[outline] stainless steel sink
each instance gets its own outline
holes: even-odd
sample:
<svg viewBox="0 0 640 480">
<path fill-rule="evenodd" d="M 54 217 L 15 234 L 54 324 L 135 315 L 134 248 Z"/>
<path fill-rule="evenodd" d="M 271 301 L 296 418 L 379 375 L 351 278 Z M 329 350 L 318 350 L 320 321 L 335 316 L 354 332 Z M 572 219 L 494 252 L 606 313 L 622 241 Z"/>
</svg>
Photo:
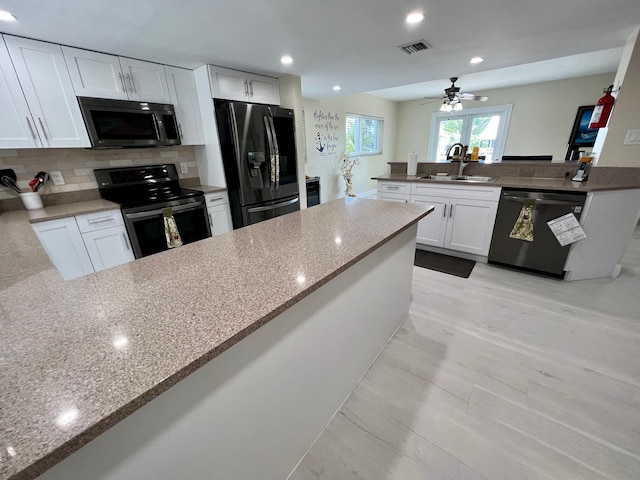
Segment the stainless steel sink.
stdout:
<svg viewBox="0 0 640 480">
<path fill-rule="evenodd" d="M 493 183 L 496 179 L 495 177 L 479 176 L 475 176 L 469 175 L 465 176 L 445 175 L 425 175 L 418 178 L 440 181 L 466 182 L 471 183 Z"/>
<path fill-rule="evenodd" d="M 443 181 L 451 181 L 454 179 L 454 175 L 423 175 L 425 176 L 420 176 L 417 178 L 425 179 Z"/>
<path fill-rule="evenodd" d="M 495 181 L 496 179 L 495 177 L 481 176 L 456 176 L 452 178 L 453 181 L 468 182 L 490 183 Z"/>
</svg>

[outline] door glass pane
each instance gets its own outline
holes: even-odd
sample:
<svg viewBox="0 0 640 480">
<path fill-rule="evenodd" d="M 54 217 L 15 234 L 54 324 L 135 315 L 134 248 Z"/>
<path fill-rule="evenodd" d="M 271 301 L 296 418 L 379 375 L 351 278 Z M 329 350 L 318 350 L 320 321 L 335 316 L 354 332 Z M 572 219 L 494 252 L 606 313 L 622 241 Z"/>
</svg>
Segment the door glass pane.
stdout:
<svg viewBox="0 0 640 480">
<path fill-rule="evenodd" d="M 438 142 L 436 156 L 437 154 L 436 162 L 442 162 L 446 160 L 446 152 L 449 147 L 455 143 L 461 142 L 461 138 L 463 123 L 463 119 L 449 119 L 440 121 L 439 125 Z"/>
<path fill-rule="evenodd" d="M 500 115 L 493 115 L 491 116 L 480 116 L 472 118 L 471 135 L 469 146 L 469 150 L 471 151 L 475 145 L 479 147 L 479 156 L 483 157 L 487 160 L 493 160 L 493 155 L 495 146 L 495 142 L 497 137 L 500 124 Z"/>
</svg>

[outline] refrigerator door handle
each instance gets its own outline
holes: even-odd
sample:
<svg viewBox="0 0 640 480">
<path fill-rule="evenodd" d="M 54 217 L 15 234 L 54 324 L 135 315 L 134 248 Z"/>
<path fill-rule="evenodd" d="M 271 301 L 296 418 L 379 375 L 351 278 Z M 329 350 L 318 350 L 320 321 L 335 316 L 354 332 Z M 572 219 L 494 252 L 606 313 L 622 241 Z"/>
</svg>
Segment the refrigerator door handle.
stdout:
<svg viewBox="0 0 640 480">
<path fill-rule="evenodd" d="M 230 120 L 234 146 L 237 160 L 238 164 L 241 162 L 240 153 L 239 138 L 237 122 L 235 109 L 233 103 L 229 103 L 230 116 Z"/>
<path fill-rule="evenodd" d="M 275 192 L 277 185 L 277 176 L 276 157 L 274 149 L 274 140 L 272 135 L 272 131 L 270 121 L 270 117 L 265 115 L 263 119 L 265 126 L 269 150 L 270 168 L 270 188 L 272 192 Z"/>
<path fill-rule="evenodd" d="M 272 134 L 273 148 L 274 152 L 275 174 L 275 185 L 276 191 L 279 187 L 280 173 L 280 163 L 278 142 L 274 125 L 273 118 L 270 116 L 268 119 Z"/>
<path fill-rule="evenodd" d="M 292 199 L 284 202 L 276 204 L 265 206 L 249 208 L 247 211 L 250 213 L 273 210 L 279 208 L 297 203 L 299 200 L 299 196 Z"/>
</svg>

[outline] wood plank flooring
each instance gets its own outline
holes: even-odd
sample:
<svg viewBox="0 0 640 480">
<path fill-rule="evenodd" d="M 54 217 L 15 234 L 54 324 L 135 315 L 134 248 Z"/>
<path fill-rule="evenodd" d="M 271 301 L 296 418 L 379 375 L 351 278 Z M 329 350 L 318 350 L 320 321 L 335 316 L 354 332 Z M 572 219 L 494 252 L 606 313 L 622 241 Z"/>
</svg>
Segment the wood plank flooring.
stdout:
<svg viewBox="0 0 640 480">
<path fill-rule="evenodd" d="M 627 246 L 620 278 L 565 282 L 525 274 L 478 263 L 468 280 L 415 267 L 410 314 L 338 413 L 328 425 L 290 476 L 289 480 L 346 479 L 388 480 L 393 479 L 488 479 L 520 480 L 529 479 L 640 479 L 640 226 Z"/>
</svg>

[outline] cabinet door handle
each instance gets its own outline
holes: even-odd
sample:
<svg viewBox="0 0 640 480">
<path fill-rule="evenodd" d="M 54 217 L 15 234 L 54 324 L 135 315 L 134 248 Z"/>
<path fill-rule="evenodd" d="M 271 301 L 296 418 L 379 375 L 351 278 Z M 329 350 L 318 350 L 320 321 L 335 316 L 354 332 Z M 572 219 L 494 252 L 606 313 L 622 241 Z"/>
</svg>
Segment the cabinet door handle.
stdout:
<svg viewBox="0 0 640 480">
<path fill-rule="evenodd" d="M 248 98 L 250 96 L 249 92 L 248 83 L 248 82 L 245 78 L 244 82 L 245 90 L 245 94 Z"/>
<path fill-rule="evenodd" d="M 122 73 L 123 72 L 118 72 L 118 75 L 121 81 L 122 87 L 125 94 L 127 93 L 127 88 L 125 82 L 124 77 Z"/>
<path fill-rule="evenodd" d="M 126 234 L 123 232 L 122 234 L 125 245 L 128 251 L 130 248 L 128 240 Z"/>
<path fill-rule="evenodd" d="M 35 140 L 37 140 L 37 136 L 36 135 L 33 127 L 29 118 L 30 117 L 25 117 L 27 121 L 29 128 L 34 139 Z"/>
<path fill-rule="evenodd" d="M 447 205 L 445 203 L 443 211 L 443 218 L 447 217 L 446 216 L 447 209 Z"/>
<path fill-rule="evenodd" d="M 103 217 L 89 220 L 88 223 L 91 225 L 106 222 L 111 222 L 115 221 L 114 217 L 113 216 L 109 216 L 107 217 Z"/>
<path fill-rule="evenodd" d="M 38 120 L 41 127 L 43 131 L 45 138 L 46 139 L 48 140 L 49 138 L 42 119 L 39 117 L 38 116 Z"/>
<path fill-rule="evenodd" d="M 398 190 L 399 188 L 399 186 L 387 186 L 386 188 L 389 190 Z"/>
<path fill-rule="evenodd" d="M 130 93 L 134 93 L 135 91 L 134 89 L 132 75 L 131 75 L 128 73 L 126 73 L 125 76 L 129 84 L 130 88 Z"/>
<path fill-rule="evenodd" d="M 223 197 L 213 197 L 215 198 L 210 198 L 208 199 L 208 203 L 212 203 L 220 201 L 224 200 L 223 199 Z"/>
<path fill-rule="evenodd" d="M 450 206 L 449 214 L 449 218 L 453 218 L 452 217 L 454 206 L 452 203 Z"/>
<path fill-rule="evenodd" d="M 253 88 L 252 81 L 249 82 L 250 92 L 250 96 L 252 97 L 254 93 L 253 92 Z"/>
</svg>

